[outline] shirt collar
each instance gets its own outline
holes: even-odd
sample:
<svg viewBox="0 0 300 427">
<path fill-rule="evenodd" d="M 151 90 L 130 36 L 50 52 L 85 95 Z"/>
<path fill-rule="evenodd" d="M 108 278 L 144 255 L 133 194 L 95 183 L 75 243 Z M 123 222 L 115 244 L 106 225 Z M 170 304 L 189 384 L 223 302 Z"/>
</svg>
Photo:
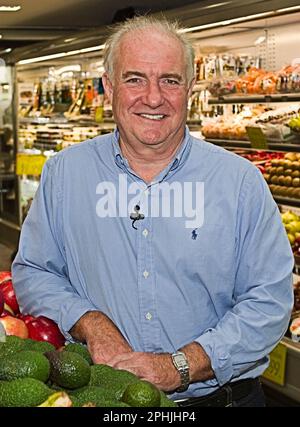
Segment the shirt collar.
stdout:
<svg viewBox="0 0 300 427">
<path fill-rule="evenodd" d="M 191 136 L 188 128 L 186 125 L 185 129 L 185 133 L 184 138 L 181 144 L 176 153 L 175 157 L 170 165 L 168 169 L 172 171 L 176 169 L 185 162 L 188 156 L 190 150 L 191 144 Z M 115 161 L 118 166 L 128 165 L 127 161 L 122 155 L 119 143 L 119 132 L 116 127 L 112 135 L 112 144 Z"/>
</svg>

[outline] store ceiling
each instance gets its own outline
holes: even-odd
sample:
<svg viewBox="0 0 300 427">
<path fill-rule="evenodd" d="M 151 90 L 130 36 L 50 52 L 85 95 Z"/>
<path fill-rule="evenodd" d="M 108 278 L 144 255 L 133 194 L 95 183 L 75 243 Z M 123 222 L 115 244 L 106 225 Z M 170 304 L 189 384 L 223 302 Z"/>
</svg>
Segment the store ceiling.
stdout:
<svg viewBox="0 0 300 427">
<path fill-rule="evenodd" d="M 132 16 L 133 12 L 141 13 L 161 11 L 179 7 L 194 3 L 198 3 L 202 0 L 91 0 L 52 0 L 48 1 L 34 0 L 0 0 L 0 6 L 21 6 L 20 10 L 16 12 L 0 12 L 0 33 L 2 36 L 0 39 L 0 52 L 5 49 L 19 47 L 39 41 L 43 41 L 59 37 L 69 33 L 96 28 L 109 24 L 126 16 Z"/>
<path fill-rule="evenodd" d="M 285 8 L 299 11 L 299 0 L 109 0 L 51 0 L 47 1 L 35 0 L 0 0 L 0 5 L 22 6 L 18 12 L 0 12 L 0 56 L 8 63 L 14 63 L 22 59 L 32 58 L 59 52 L 72 51 L 85 47 L 95 46 L 104 42 L 107 35 L 108 25 L 131 16 L 135 13 L 142 14 L 149 12 L 153 13 L 163 11 L 172 19 L 179 19 L 187 27 L 196 27 L 200 24 L 204 27 L 210 27 L 213 22 L 220 26 L 218 31 L 227 33 L 237 30 L 237 24 L 229 25 L 233 18 L 245 17 L 252 20 L 254 16 L 264 15 L 267 11 L 272 14 L 287 13 Z M 259 27 L 265 25 L 266 21 L 258 23 Z M 12 52 L 5 52 L 6 49 L 13 49 Z M 223 22 L 226 27 L 218 24 Z M 76 34 L 80 33 L 80 37 Z"/>
</svg>

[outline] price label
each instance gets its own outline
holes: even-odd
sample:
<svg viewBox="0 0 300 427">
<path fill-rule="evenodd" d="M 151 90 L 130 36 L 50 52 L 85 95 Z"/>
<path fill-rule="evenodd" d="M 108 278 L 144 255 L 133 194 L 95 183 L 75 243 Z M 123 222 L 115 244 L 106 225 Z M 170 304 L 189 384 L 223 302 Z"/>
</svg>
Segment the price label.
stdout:
<svg viewBox="0 0 300 427">
<path fill-rule="evenodd" d="M 257 149 L 268 149 L 268 143 L 266 138 L 260 127 L 253 127 L 247 126 L 249 127 L 246 127 L 247 134 L 251 143 L 251 147 Z"/>
<path fill-rule="evenodd" d="M 29 154 L 19 153 L 18 155 L 17 153 L 16 170 L 16 174 L 19 175 L 25 175 L 40 176 L 44 165 L 47 159 L 45 156 L 41 155 Z"/>
<path fill-rule="evenodd" d="M 265 372 L 263 373 L 263 377 L 275 383 L 283 386 L 285 382 L 285 377 L 286 359 L 287 349 L 285 345 L 279 343 L 275 348 L 270 354 L 270 362 L 269 366 Z"/>
</svg>

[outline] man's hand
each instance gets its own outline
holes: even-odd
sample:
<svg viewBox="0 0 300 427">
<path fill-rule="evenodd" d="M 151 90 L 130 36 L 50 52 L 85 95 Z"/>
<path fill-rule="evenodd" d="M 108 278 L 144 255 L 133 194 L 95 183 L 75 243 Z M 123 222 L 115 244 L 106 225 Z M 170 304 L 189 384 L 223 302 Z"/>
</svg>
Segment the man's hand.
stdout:
<svg viewBox="0 0 300 427">
<path fill-rule="evenodd" d="M 111 359 L 117 355 L 133 351 L 115 324 L 104 314 L 97 311 L 92 312 L 89 312 L 82 316 L 79 320 L 73 327 L 70 332 L 73 337 L 83 342 L 86 342 L 88 349 L 95 364 L 106 364 Z"/>
<path fill-rule="evenodd" d="M 141 352 L 129 352 L 131 353 L 121 354 L 116 356 L 106 363 L 115 368 L 128 370 L 142 379 L 146 380 L 154 384 L 160 389 L 167 392 L 176 390 L 181 384 L 181 379 L 178 371 L 174 366 L 171 358 L 171 354 L 167 353 L 158 354 Z M 214 378 L 214 373 L 211 367 L 210 360 L 200 345 L 196 342 L 192 342 L 181 349 L 185 354 L 188 360 L 190 371 L 190 382 L 205 381 Z"/>
<path fill-rule="evenodd" d="M 160 389 L 164 391 L 173 391 L 180 386 L 181 383 L 179 374 L 173 364 L 169 353 L 158 354 L 142 352 L 131 352 L 129 353 L 120 354 L 109 360 L 107 364 L 115 368 L 128 370 L 142 379 L 150 382 L 155 385 Z"/>
</svg>

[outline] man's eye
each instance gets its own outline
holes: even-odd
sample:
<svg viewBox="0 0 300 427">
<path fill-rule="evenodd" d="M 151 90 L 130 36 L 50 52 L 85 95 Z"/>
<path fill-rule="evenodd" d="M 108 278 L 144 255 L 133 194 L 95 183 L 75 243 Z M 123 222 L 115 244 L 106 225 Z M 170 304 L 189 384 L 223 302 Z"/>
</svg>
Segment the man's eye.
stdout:
<svg viewBox="0 0 300 427">
<path fill-rule="evenodd" d="M 126 80 L 126 83 L 137 84 L 137 83 L 141 83 L 141 79 L 139 78 L 130 78 Z"/>
<path fill-rule="evenodd" d="M 173 86 L 178 85 L 179 85 L 179 82 L 177 80 L 173 79 L 165 79 L 164 82 L 165 84 Z"/>
</svg>

